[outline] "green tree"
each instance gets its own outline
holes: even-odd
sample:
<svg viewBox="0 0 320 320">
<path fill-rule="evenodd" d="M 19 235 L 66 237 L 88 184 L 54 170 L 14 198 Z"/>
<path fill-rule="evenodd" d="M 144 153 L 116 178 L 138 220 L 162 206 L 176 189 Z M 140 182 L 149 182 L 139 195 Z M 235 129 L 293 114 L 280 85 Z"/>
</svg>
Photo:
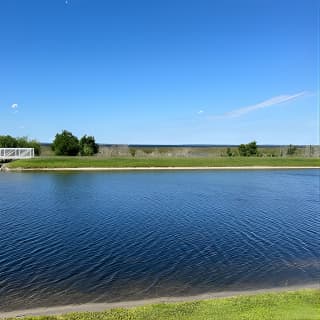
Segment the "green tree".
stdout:
<svg viewBox="0 0 320 320">
<path fill-rule="evenodd" d="M 4 135 L 6 136 L 0 136 L 0 147 L 3 148 L 16 148 L 18 143 L 17 144 L 17 139 L 9 135 Z"/>
<path fill-rule="evenodd" d="M 258 155 L 258 150 L 257 146 L 256 141 L 253 141 L 247 144 L 242 144 L 238 147 L 239 155 L 242 156 L 254 156 Z"/>
<path fill-rule="evenodd" d="M 80 145 L 80 154 L 83 156 L 91 156 L 97 153 L 98 153 L 99 149 L 98 143 L 97 145 L 93 136 L 89 136 L 85 135 L 80 139 L 79 147 Z"/>
<path fill-rule="evenodd" d="M 16 139 L 17 143 L 17 147 L 20 148 L 26 148 L 28 144 L 28 140 L 27 137 L 17 137 Z"/>
<path fill-rule="evenodd" d="M 258 151 L 256 141 L 253 141 L 247 144 L 247 151 L 249 156 L 253 156 L 258 154 Z"/>
<path fill-rule="evenodd" d="M 247 153 L 247 148 L 245 144 L 241 144 L 238 148 L 239 154 L 241 156 L 245 156 L 249 155 Z"/>
<path fill-rule="evenodd" d="M 61 134 L 57 133 L 53 142 L 52 147 L 52 148 L 56 155 L 61 155 L 74 156 L 78 154 L 80 149 L 79 145 L 79 141 L 77 137 L 75 136 L 70 132 L 66 130 L 63 130 Z"/>
</svg>

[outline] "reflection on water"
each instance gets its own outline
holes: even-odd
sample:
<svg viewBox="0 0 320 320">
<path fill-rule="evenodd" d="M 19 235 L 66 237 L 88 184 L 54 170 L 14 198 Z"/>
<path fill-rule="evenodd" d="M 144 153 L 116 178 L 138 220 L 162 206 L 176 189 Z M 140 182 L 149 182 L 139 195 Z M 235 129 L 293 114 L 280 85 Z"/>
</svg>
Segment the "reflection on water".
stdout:
<svg viewBox="0 0 320 320">
<path fill-rule="evenodd" d="M 13 173 L 0 175 L 0 311 L 38 306 L 90 302 L 114 301 L 164 296 L 188 295 L 212 291 L 240 290 L 309 283 L 319 281 L 320 267 L 320 231 L 319 170 L 283 170 L 279 171 L 134 172 L 119 173 Z"/>
</svg>

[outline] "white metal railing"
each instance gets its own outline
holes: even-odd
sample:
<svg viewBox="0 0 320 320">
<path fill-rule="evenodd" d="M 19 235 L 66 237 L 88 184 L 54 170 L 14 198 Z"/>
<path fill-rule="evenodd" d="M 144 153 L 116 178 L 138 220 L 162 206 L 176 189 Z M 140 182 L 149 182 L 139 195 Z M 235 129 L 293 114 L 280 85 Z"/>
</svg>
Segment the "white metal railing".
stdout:
<svg viewBox="0 0 320 320">
<path fill-rule="evenodd" d="M 33 158 L 34 156 L 34 148 L 0 148 L 0 160 L 22 159 Z"/>
</svg>

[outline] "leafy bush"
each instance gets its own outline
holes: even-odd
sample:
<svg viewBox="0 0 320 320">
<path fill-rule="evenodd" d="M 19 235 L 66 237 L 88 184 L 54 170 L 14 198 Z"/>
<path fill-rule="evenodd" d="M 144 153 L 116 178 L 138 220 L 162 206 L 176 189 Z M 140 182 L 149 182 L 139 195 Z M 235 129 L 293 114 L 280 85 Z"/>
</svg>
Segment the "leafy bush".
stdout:
<svg viewBox="0 0 320 320">
<path fill-rule="evenodd" d="M 57 133 L 53 142 L 52 147 L 52 148 L 56 155 L 61 155 L 74 156 L 78 154 L 80 149 L 79 142 L 78 138 L 75 136 L 70 132 L 66 130 L 63 130 L 61 134 Z"/>
<path fill-rule="evenodd" d="M 240 156 L 256 156 L 258 155 L 258 151 L 256 141 L 253 141 L 247 144 L 241 144 L 238 148 L 238 149 Z"/>
<path fill-rule="evenodd" d="M 17 146 L 17 139 L 9 135 L 5 135 L 7 136 L 0 136 L 0 147 L 3 148 L 16 148 Z"/>
<path fill-rule="evenodd" d="M 91 156 L 97 153 L 98 153 L 99 149 L 98 143 L 97 145 L 93 136 L 89 136 L 85 135 L 80 139 L 79 148 L 80 146 L 80 154 L 83 156 Z"/>
</svg>

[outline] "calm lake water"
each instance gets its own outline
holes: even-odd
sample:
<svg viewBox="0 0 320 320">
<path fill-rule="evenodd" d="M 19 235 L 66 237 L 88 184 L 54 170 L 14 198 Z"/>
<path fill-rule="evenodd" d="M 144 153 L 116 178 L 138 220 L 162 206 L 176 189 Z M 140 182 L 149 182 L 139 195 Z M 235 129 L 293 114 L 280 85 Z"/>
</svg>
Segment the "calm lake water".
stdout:
<svg viewBox="0 0 320 320">
<path fill-rule="evenodd" d="M 252 289 L 315 283 L 320 281 L 320 207 L 319 192 L 320 170 L 276 170 L 270 171 L 188 171 L 102 173 L 0 173 L 0 310 L 5 310 L 76 303 L 128 300 L 164 296 L 177 296 L 219 291 Z"/>
</svg>

